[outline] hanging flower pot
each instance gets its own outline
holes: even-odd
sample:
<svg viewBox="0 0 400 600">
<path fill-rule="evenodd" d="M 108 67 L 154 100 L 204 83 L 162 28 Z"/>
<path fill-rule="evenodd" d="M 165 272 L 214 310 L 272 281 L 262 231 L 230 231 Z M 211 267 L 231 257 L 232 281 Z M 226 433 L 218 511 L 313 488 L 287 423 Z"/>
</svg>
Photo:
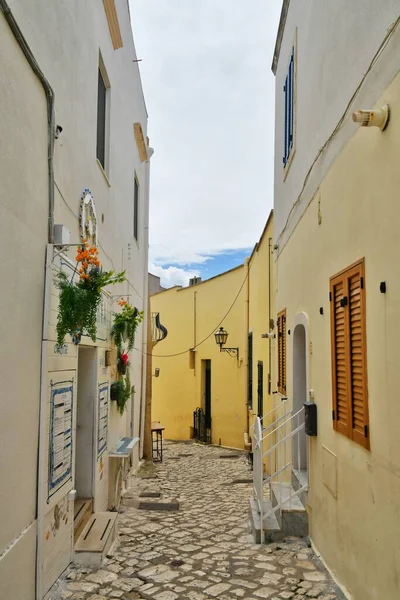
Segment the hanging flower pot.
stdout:
<svg viewBox="0 0 400 600">
<path fill-rule="evenodd" d="M 125 375 L 127 370 L 127 364 L 125 364 L 121 362 L 119 362 L 118 365 L 118 372 L 123 375 Z"/>
<path fill-rule="evenodd" d="M 112 383 L 110 389 L 110 397 L 112 401 L 117 401 L 117 403 L 119 403 L 123 400 L 125 392 L 124 384 L 121 380 L 116 382 Z"/>
<path fill-rule="evenodd" d="M 118 359 L 118 370 L 121 374 L 125 375 L 129 364 L 129 355 L 126 353 L 120 353 Z"/>
</svg>

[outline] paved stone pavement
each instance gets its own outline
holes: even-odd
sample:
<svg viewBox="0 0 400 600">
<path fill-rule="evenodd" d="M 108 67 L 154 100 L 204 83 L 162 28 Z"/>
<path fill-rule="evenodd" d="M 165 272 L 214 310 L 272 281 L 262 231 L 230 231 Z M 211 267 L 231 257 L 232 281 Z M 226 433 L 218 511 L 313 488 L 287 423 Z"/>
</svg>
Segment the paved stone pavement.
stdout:
<svg viewBox="0 0 400 600">
<path fill-rule="evenodd" d="M 307 541 L 290 537 L 280 544 L 255 545 L 248 531 L 247 518 L 251 471 L 246 455 L 232 451 L 193 443 L 180 443 L 166 442 L 163 463 L 145 466 L 131 482 L 135 497 L 142 490 L 161 491 L 164 498 L 177 498 L 182 504 L 177 512 L 145 511 L 132 507 L 124 507 L 119 519 L 119 539 L 112 551 L 112 556 L 106 559 L 100 570 L 71 565 L 47 595 L 46 600 L 70 599 L 75 600 L 209 600 L 215 598 L 222 600 L 285 600 L 306 600 L 313 597 L 322 600 L 337 600 L 343 597 L 320 562 L 316 558 Z M 234 480 L 248 480 L 242 484 Z"/>
</svg>

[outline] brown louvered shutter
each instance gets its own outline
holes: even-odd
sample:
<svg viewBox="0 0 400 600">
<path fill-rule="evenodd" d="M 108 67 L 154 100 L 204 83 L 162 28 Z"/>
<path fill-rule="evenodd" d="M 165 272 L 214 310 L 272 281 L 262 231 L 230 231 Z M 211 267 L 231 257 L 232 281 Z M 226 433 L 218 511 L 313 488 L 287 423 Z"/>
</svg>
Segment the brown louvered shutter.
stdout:
<svg viewBox="0 0 400 600">
<path fill-rule="evenodd" d="M 333 382 L 333 414 L 334 428 L 345 435 L 349 436 L 348 376 L 348 363 L 347 359 L 348 353 L 348 337 L 347 333 L 344 300 L 346 296 L 346 283 L 345 278 L 341 277 L 331 281 L 331 297 L 332 305 L 331 310 L 332 336 L 332 360 Z"/>
<path fill-rule="evenodd" d="M 277 322 L 278 320 L 278 391 L 282 394 L 286 394 L 286 310 L 282 310 L 278 315 Z"/>
<path fill-rule="evenodd" d="M 334 428 L 338 431 L 369 450 L 369 431 L 367 389 L 365 295 L 365 287 L 364 262 L 363 260 L 331 279 L 330 285 L 331 299 L 332 357 L 333 391 L 333 412 Z"/>
</svg>

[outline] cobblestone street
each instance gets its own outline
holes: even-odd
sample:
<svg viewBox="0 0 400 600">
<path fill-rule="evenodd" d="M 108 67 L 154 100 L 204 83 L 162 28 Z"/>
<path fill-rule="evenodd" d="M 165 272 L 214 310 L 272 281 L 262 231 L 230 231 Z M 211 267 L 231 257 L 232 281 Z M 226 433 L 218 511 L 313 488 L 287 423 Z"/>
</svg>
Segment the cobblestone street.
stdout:
<svg viewBox="0 0 400 600">
<path fill-rule="evenodd" d="M 281 543 L 262 546 L 255 545 L 247 529 L 247 518 L 251 472 L 247 458 L 241 453 L 198 444 L 166 442 L 163 463 L 141 469 L 132 482 L 135 497 L 144 489 L 155 492 L 160 491 L 163 499 L 177 499 L 181 505 L 178 511 L 148 511 L 125 505 L 119 519 L 119 538 L 111 557 L 106 559 L 100 570 L 72 565 L 47 595 L 46 600 L 102 600 L 118 598 L 125 600 L 145 599 L 164 600 L 205 600 L 215 598 L 222 600 L 257 600 L 268 598 L 272 600 L 317 598 L 321 600 L 337 600 L 343 597 L 305 540 L 288 539 Z"/>
</svg>

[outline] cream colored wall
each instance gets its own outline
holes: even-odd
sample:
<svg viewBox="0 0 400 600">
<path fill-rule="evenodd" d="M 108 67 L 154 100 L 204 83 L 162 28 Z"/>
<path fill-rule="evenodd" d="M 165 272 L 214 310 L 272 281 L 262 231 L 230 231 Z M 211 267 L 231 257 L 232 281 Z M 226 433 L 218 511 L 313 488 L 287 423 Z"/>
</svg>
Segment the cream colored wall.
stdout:
<svg viewBox="0 0 400 600">
<path fill-rule="evenodd" d="M 33 600 L 36 541 L 36 497 L 40 386 L 40 345 L 42 324 L 44 243 L 47 233 L 48 203 L 47 148 L 47 121 L 46 98 L 41 86 L 15 41 L 0 11 L 0 230 L 0 279 L 1 283 L 0 306 L 0 438 L 1 442 L 0 463 L 0 509 L 2 516 L 0 531 L 0 597 Z"/>
<path fill-rule="evenodd" d="M 153 379 L 152 419 L 161 421 L 166 427 L 165 438 L 189 440 L 193 420 L 193 411 L 202 405 L 202 378 L 201 361 L 211 359 L 212 378 L 212 442 L 226 446 L 243 448 L 243 433 L 247 429 L 246 416 L 246 397 L 247 373 L 245 355 L 247 345 L 246 316 L 246 286 L 244 285 L 232 310 L 227 317 L 222 319 L 232 304 L 246 278 L 246 272 L 243 266 L 195 286 L 182 289 L 174 288 L 151 297 L 151 311 L 160 313 L 161 320 L 168 330 L 168 337 L 154 348 L 153 369 L 160 367 L 160 376 Z M 239 347 L 241 359 L 239 363 L 226 353 L 221 353 L 215 341 L 214 334 L 220 321 L 229 334 L 227 347 Z M 196 346 L 195 369 L 189 369 L 189 353 L 171 358 L 162 358 L 158 356 L 179 353 Z M 196 321 L 194 317 L 194 305 L 196 297 Z M 200 344 L 199 343 L 211 334 L 208 340 Z M 196 345 L 194 339 L 194 329 L 196 329 Z"/>
<path fill-rule="evenodd" d="M 304 310 L 309 320 L 309 341 L 310 387 L 314 390 L 318 413 L 318 437 L 310 439 L 311 474 L 309 499 L 311 538 L 327 563 L 355 600 L 396 600 L 400 594 L 400 522 L 398 518 L 400 507 L 400 410 L 398 400 L 399 379 L 398 356 L 400 290 L 398 262 L 399 237 L 398 228 L 400 173 L 398 166 L 400 154 L 400 74 L 376 102 L 376 109 L 386 102 L 390 105 L 392 117 L 386 132 L 354 126 L 354 136 L 344 148 L 319 187 L 318 191 L 279 257 L 276 273 L 276 311 L 287 308 L 287 328 L 292 329 L 296 315 Z M 329 278 L 361 257 L 365 257 L 366 320 L 369 410 L 371 450 L 367 451 L 332 429 L 331 354 Z M 292 336 L 287 337 L 288 396 L 292 396 Z M 387 294 L 380 294 L 380 281 L 387 281 Z M 321 306 L 325 314 L 318 314 Z M 320 225 L 318 212 L 320 202 Z"/>
</svg>

